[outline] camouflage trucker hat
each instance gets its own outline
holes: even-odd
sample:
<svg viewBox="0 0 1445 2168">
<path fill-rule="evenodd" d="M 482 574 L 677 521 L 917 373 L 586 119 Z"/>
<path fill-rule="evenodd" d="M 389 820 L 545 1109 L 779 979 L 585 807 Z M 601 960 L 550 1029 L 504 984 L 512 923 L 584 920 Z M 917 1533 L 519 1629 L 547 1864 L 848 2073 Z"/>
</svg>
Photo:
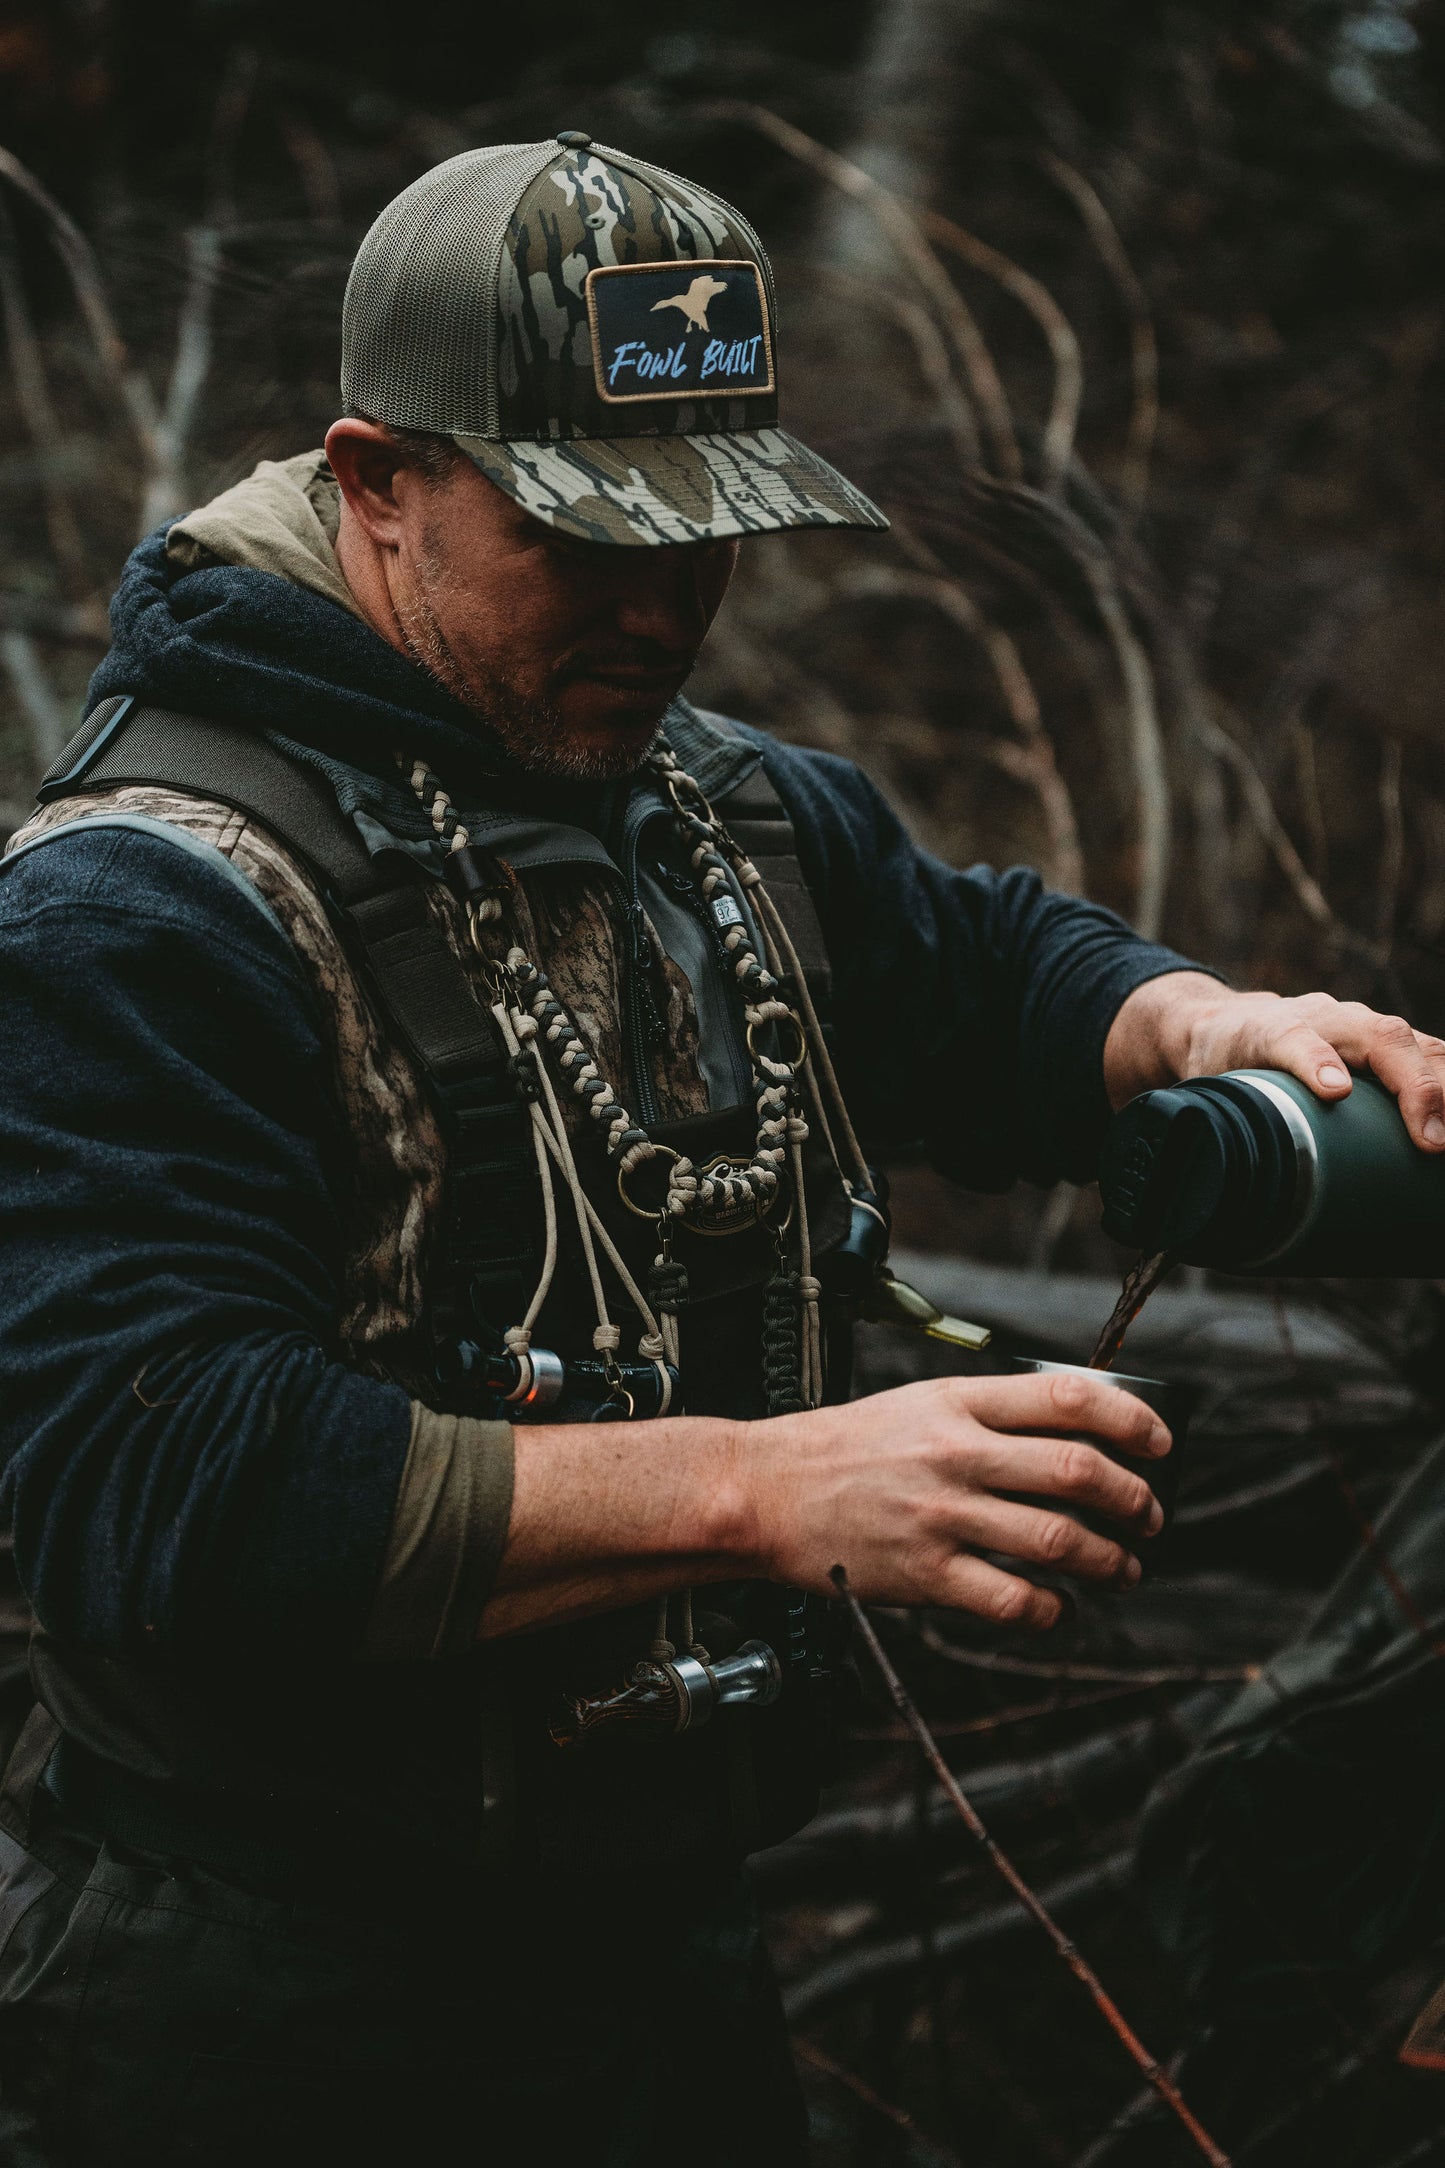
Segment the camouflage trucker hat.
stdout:
<svg viewBox="0 0 1445 2168">
<path fill-rule="evenodd" d="M 685 181 L 568 130 L 550 142 L 471 150 L 430 170 L 387 206 L 362 243 L 349 280 L 343 316 L 343 394 L 349 407 L 385 425 L 447 434 L 525 511 L 581 540 L 650 546 L 809 526 L 885 528 L 883 514 L 828 464 L 779 428 L 772 271 L 752 228 L 723 201 Z"/>
</svg>

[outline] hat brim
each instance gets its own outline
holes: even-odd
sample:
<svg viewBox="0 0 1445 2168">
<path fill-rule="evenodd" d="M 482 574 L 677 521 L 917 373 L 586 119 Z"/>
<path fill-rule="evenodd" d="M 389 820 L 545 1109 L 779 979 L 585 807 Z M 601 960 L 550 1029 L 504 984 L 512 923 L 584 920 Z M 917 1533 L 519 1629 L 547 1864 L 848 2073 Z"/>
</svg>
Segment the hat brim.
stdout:
<svg viewBox="0 0 1445 2168">
<path fill-rule="evenodd" d="M 541 443 L 529 440 L 495 441 L 461 434 L 454 439 L 485 475 L 533 516 L 578 539 L 613 545 L 663 546 L 801 528 L 887 529 L 888 521 L 875 505 L 829 464 L 780 429 L 768 428 L 756 432 L 575 438 Z"/>
</svg>

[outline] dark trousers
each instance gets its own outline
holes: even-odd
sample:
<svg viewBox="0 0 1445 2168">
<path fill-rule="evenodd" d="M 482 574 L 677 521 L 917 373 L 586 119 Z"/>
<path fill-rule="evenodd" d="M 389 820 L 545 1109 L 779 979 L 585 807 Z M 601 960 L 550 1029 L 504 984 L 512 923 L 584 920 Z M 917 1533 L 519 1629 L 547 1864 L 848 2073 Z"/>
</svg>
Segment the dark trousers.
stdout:
<svg viewBox="0 0 1445 2168">
<path fill-rule="evenodd" d="M 774 1983 L 746 1893 L 737 1880 L 676 1894 L 537 1889 L 484 1900 L 467 1890 L 420 1892 L 406 1858 L 382 1860 L 365 1903 L 239 1888 L 186 1863 L 130 1853 L 67 1830 L 38 1805 L 26 1846 L 0 1831 L 0 2168 L 220 2168 L 389 2164 L 564 2162 L 586 2168 L 800 2168 L 807 2155 L 804 2118 Z"/>
</svg>

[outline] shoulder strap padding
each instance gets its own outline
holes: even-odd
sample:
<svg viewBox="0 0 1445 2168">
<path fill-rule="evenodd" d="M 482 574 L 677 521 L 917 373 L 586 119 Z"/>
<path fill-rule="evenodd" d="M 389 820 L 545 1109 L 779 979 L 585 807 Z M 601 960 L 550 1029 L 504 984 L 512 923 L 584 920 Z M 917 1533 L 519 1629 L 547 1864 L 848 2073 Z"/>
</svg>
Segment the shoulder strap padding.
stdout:
<svg viewBox="0 0 1445 2168">
<path fill-rule="evenodd" d="M 166 785 L 220 802 L 258 821 L 300 858 L 330 897 L 344 906 L 377 889 L 385 879 L 321 775 L 278 751 L 257 731 L 238 724 L 140 704 L 127 697 L 100 703 L 59 757 L 36 793 L 43 804 L 90 788 L 149 783 Z"/>
<path fill-rule="evenodd" d="M 755 865 L 789 933 L 816 1004 L 823 1008 L 832 994 L 832 968 L 821 923 L 798 858 L 794 827 L 785 805 L 761 766 L 718 798 L 715 805 L 728 830 Z"/>
<path fill-rule="evenodd" d="M 535 1177 L 529 1122 L 501 1036 L 428 905 L 416 868 L 398 854 L 374 860 L 320 774 L 276 750 L 256 731 L 227 722 L 120 700 L 102 702 L 59 758 L 39 793 L 43 803 L 98 786 L 146 783 L 174 787 L 230 806 L 264 826 L 312 871 L 345 942 L 362 964 L 383 1012 L 410 1048 L 430 1085 L 449 1138 L 446 1282 L 432 1303 L 439 1326 L 466 1315 L 470 1304 L 511 1317 L 517 1310 L 519 1281 L 532 1264 L 531 1183 Z"/>
</svg>

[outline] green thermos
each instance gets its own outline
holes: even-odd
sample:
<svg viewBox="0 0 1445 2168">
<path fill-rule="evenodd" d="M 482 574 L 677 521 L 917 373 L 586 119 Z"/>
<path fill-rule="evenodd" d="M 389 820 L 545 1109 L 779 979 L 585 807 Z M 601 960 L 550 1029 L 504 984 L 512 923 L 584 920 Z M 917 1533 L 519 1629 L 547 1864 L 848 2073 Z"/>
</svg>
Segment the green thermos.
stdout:
<svg viewBox="0 0 1445 2168">
<path fill-rule="evenodd" d="M 1111 1124 L 1100 1165 L 1104 1231 L 1146 1254 L 1166 1250 L 1186 1261 L 1236 1273 L 1361 1276 L 1445 1276 L 1445 1155 L 1426 1155 L 1413 1146 L 1392 1095 L 1370 1077 L 1356 1075 L 1346 1100 L 1324 1103 L 1287 1072 L 1246 1069 L 1142 1093 Z"/>
</svg>

